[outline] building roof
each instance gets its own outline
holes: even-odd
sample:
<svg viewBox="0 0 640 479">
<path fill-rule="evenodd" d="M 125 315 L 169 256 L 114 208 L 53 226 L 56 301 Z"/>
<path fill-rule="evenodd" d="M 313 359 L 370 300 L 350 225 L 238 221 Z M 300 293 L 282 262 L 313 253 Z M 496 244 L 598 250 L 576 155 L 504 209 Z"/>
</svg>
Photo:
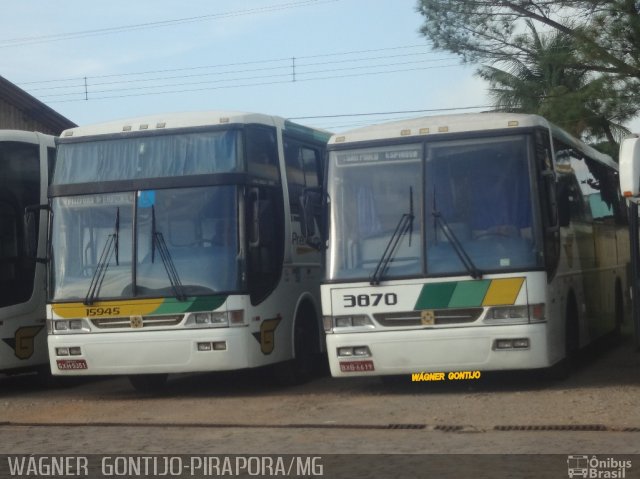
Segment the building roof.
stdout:
<svg viewBox="0 0 640 479">
<path fill-rule="evenodd" d="M 0 98 L 23 112 L 34 120 L 49 127 L 53 131 L 59 133 L 63 130 L 77 126 L 71 121 L 6 79 L 0 75 Z"/>
</svg>

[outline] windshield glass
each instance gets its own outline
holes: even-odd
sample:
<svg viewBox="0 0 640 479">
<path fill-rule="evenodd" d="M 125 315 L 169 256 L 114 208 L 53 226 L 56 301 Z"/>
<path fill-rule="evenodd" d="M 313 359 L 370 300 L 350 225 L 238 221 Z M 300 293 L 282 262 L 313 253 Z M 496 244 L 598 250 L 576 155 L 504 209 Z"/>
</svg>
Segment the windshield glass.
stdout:
<svg viewBox="0 0 640 479">
<path fill-rule="evenodd" d="M 82 142 L 59 143 L 53 184 L 71 184 L 91 182 L 140 179 L 243 171 L 244 167 L 241 162 L 242 156 L 240 152 L 241 134 L 239 130 L 218 131 L 155 135 Z"/>
<path fill-rule="evenodd" d="M 427 208 L 441 215 L 473 263 L 481 272 L 519 269 L 537 266 L 538 248 L 532 220 L 533 214 L 528 157 L 530 149 L 527 136 L 509 136 L 505 137 L 427 143 L 426 158 L 426 194 Z M 431 274 L 448 274 L 467 273 L 467 269 L 440 226 L 431 221 L 427 223 L 426 247 L 427 251 L 427 271 Z"/>
<path fill-rule="evenodd" d="M 394 239 L 394 232 L 405 214 L 410 214 L 412 202 L 416 219 L 398 240 L 398 245 L 384 273 L 383 279 L 396 276 L 419 275 L 422 271 L 421 237 L 422 193 L 422 145 L 416 144 L 331 152 L 330 165 L 329 196 L 331 200 L 331 233 L 329 257 L 329 278 L 371 278 L 379 264 L 386 248 Z"/>
<path fill-rule="evenodd" d="M 202 295 L 239 290 L 240 286 L 237 211 L 237 188 L 232 185 L 183 189 L 151 190 L 123 193 L 53 198 L 53 207 L 55 212 L 52 231 L 52 300 L 86 300 L 89 286 L 99 269 L 105 270 L 95 293 L 95 299 L 113 299 L 137 297 L 162 297 L 176 294 L 168 270 L 174 269 L 184 295 Z"/>
<path fill-rule="evenodd" d="M 529 165 L 529 135 L 427 142 L 423 144 L 392 145 L 384 147 L 331 151 L 328 184 L 331 209 L 330 214 L 331 232 L 328 256 L 328 276 L 330 280 L 343 279 L 369 280 L 392 238 L 394 230 L 404 214 L 410 213 L 410 197 L 413 196 L 414 220 L 411 228 L 401 239 L 382 280 L 420 275 L 447 275 L 470 274 L 470 266 L 464 264 L 461 257 L 467 256 L 480 273 L 505 271 L 538 266 L 540 243 L 533 219 Z M 444 234 L 443 223 L 449 226 L 450 234 Z M 450 241 L 451 234 L 459 241 L 457 246 Z"/>
</svg>

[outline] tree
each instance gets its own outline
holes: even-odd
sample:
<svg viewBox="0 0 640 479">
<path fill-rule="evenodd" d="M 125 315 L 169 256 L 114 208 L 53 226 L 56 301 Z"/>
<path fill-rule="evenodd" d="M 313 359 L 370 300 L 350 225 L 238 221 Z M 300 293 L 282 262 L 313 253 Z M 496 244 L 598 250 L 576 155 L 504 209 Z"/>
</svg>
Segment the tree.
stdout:
<svg viewBox="0 0 640 479">
<path fill-rule="evenodd" d="M 508 60 L 528 55 L 527 32 L 523 28 L 523 20 L 528 20 L 548 30 L 557 31 L 575 40 L 576 58 L 585 69 L 629 78 L 640 79 L 640 3 L 636 0 L 429 0 L 418 0 L 418 10 L 426 19 L 421 31 L 433 43 L 434 48 L 461 54 L 466 61 L 492 61 Z"/>
<path fill-rule="evenodd" d="M 527 33 L 522 46 L 527 53 L 515 58 L 501 61 L 505 69 L 485 65 L 478 70 L 479 75 L 490 83 L 490 95 L 496 108 L 503 111 L 534 113 L 544 116 L 576 136 L 595 139 L 605 138 L 614 150 L 621 137 L 629 132 L 621 125 L 635 115 L 635 109 L 623 98 L 619 98 L 615 85 L 601 75 L 595 75 L 582 67 L 576 67 L 574 39 L 557 31 L 540 34 L 532 21 L 526 20 Z"/>
<path fill-rule="evenodd" d="M 418 11 L 426 18 L 421 31 L 432 43 L 434 48 L 459 54 L 466 62 L 486 63 L 479 74 L 491 82 L 494 99 L 507 108 L 509 95 L 513 98 L 522 92 L 520 111 L 535 111 L 547 115 L 552 111 L 557 122 L 568 126 L 562 118 L 590 119 L 590 125 L 573 124 L 569 130 L 593 136 L 605 136 L 611 143 L 615 138 L 619 123 L 634 116 L 640 108 L 640 0 L 418 0 Z M 540 58 L 542 43 L 547 38 L 563 47 Z M 531 81 L 537 87 L 535 95 L 526 89 L 533 87 Z M 538 104 L 532 105 L 536 95 L 540 99 Z M 590 116 L 580 109 L 591 111 Z"/>
</svg>

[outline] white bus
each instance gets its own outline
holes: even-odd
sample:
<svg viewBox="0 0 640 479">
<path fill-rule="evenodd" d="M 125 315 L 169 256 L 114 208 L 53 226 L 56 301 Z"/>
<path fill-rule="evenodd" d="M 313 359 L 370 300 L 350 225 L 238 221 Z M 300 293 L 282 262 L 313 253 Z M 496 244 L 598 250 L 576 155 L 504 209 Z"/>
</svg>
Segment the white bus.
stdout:
<svg viewBox="0 0 640 479">
<path fill-rule="evenodd" d="M 62 133 L 57 145 L 57 166 L 49 192 L 52 216 L 48 317 L 50 362 L 53 375 L 129 375 L 134 388 L 145 390 L 161 387 L 169 373 L 233 370 L 276 364 L 279 380 L 292 382 L 306 378 L 324 346 L 320 310 L 319 287 L 322 276 L 321 254 L 301 232 L 302 199 L 305 188 L 316 188 L 322 181 L 328 134 L 271 116 L 230 111 L 162 115 L 70 129 Z"/>
<path fill-rule="evenodd" d="M 536 115 L 484 113 L 421 118 L 365 127 L 334 136 L 330 139 L 327 181 L 329 227 L 326 280 L 321 289 L 327 348 L 332 375 L 344 376 L 546 368 L 559 363 L 592 340 L 619 327 L 624 313 L 628 243 L 625 208 L 619 193 L 616 163 Z"/>
<path fill-rule="evenodd" d="M 46 245 L 47 217 L 37 206 L 46 203 L 48 175 L 55 159 L 54 137 L 40 133 L 12 130 L 0 130 L 0 372 L 7 374 L 36 370 L 48 371 L 45 320 L 45 282 L 46 278 L 44 262 L 37 262 L 37 257 L 44 257 Z M 34 224 L 27 228 L 25 209 L 34 206 L 32 218 Z M 32 237 L 27 233 L 30 228 Z"/>
<path fill-rule="evenodd" d="M 636 348 L 640 348 L 640 302 L 637 298 L 640 298 L 640 221 L 638 204 L 640 200 L 640 137 L 635 134 L 621 141 L 619 157 L 620 173 L 620 187 L 622 195 L 629 201 L 629 225 L 630 241 L 631 275 L 632 318 L 634 326 L 634 342 Z"/>
</svg>

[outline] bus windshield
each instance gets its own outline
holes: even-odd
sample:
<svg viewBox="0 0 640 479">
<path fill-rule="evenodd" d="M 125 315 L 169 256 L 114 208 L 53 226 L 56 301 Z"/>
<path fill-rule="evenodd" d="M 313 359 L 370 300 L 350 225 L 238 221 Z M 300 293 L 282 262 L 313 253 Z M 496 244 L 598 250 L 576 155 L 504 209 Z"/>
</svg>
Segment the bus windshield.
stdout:
<svg viewBox="0 0 640 479">
<path fill-rule="evenodd" d="M 244 171 L 240 146 L 242 134 L 239 130 L 229 129 L 216 131 L 137 136 L 125 138 L 102 139 L 98 141 L 62 142 L 59 146 L 53 184 L 70 184 L 180 176 Z"/>
<path fill-rule="evenodd" d="M 342 205 L 331 210 L 331 234 L 328 258 L 329 280 L 348 279 L 369 280 L 393 235 L 399 220 L 413 209 L 414 224 L 401 238 L 382 279 L 418 276 L 441 276 L 513 271 L 538 267 L 541 259 L 541 243 L 536 225 L 529 158 L 532 151 L 528 134 L 439 141 L 410 144 L 398 144 L 380 147 L 331 151 L 328 186 L 331 203 Z"/>
<path fill-rule="evenodd" d="M 211 186 L 183 189 L 167 189 L 53 198 L 53 206 L 57 217 L 52 230 L 52 300 L 74 300 L 121 299 L 135 297 L 156 297 L 190 295 L 202 295 L 240 290 L 240 266 L 238 232 L 237 186 Z"/>
</svg>

